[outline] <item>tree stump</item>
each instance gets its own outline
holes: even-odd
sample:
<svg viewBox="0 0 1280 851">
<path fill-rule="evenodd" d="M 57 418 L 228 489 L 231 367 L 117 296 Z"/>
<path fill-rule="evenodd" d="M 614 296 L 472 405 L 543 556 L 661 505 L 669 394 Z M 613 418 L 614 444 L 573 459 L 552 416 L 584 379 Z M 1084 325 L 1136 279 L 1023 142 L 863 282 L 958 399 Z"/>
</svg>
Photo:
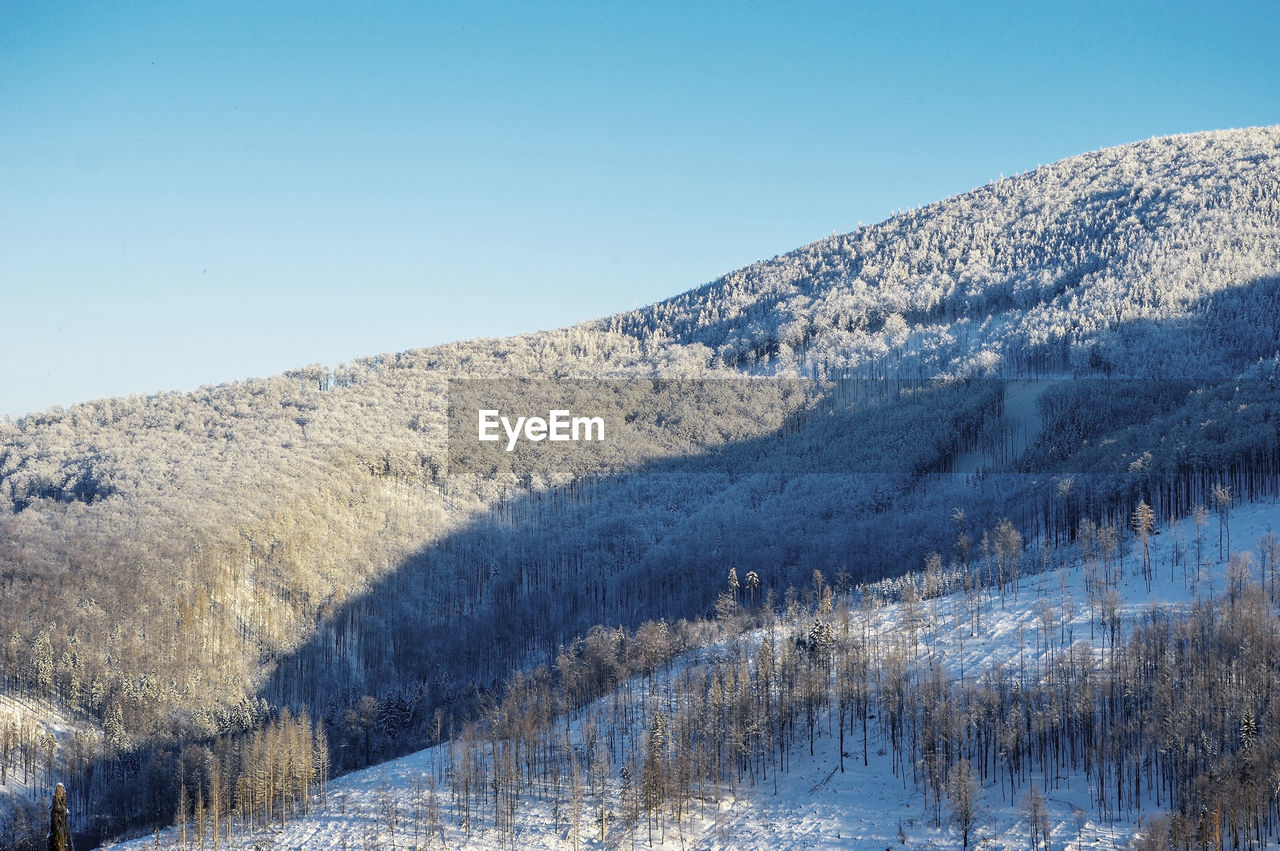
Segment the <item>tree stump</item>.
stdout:
<svg viewBox="0 0 1280 851">
<path fill-rule="evenodd" d="M 72 842 L 68 824 L 68 810 L 66 802 L 66 791 L 62 783 L 58 783 L 53 796 L 50 812 L 50 827 L 48 839 L 48 851 L 73 851 Z"/>
</svg>

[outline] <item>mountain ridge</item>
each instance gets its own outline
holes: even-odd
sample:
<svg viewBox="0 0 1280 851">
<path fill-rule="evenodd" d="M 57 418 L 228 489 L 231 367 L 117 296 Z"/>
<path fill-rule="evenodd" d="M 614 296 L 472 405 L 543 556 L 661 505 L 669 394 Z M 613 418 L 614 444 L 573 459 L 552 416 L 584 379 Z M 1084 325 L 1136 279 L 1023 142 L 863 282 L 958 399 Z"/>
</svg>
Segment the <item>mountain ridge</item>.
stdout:
<svg viewBox="0 0 1280 851">
<path fill-rule="evenodd" d="M 1263 208 L 1249 204 L 1274 230 L 1276 211 L 1273 199 L 1280 128 L 1272 127 L 1162 137 L 1082 154 L 939 201 L 850 233 L 821 239 L 772 260 L 756 263 L 688 292 L 613 319 L 609 326 L 625 328 L 653 315 L 726 313 L 717 301 L 733 306 L 737 292 L 774 296 L 771 307 L 785 295 L 814 299 L 822 284 L 829 285 L 818 305 L 801 305 L 822 314 L 835 325 L 861 313 L 882 318 L 894 307 L 912 309 L 926 321 L 940 314 L 979 319 L 989 311 L 980 296 L 1029 301 L 1048 292 L 1057 301 L 1081 283 L 1073 279 L 1099 276 L 1098 259 L 1107 256 L 1107 233 L 1069 232 L 1068 214 L 1095 216 L 1109 231 L 1125 225 L 1137 212 L 1150 221 L 1136 222 L 1149 231 L 1166 225 L 1155 218 L 1176 202 L 1186 209 L 1205 211 L 1226 206 L 1240 192 L 1272 197 Z M 1015 243 L 1005 254 L 1016 254 L 1018 240 L 1055 239 L 1073 255 L 1053 269 L 1036 256 L 1007 258 L 992 250 L 985 234 L 1011 234 Z M 937 230 L 945 224 L 959 230 L 970 245 L 951 246 L 949 251 L 984 251 L 995 256 L 957 263 L 953 257 L 923 258 L 912 267 L 912 248 L 937 241 Z M 1119 321 L 1127 316 L 1108 317 L 1105 300 L 1124 294 L 1117 281 L 1075 292 L 1064 309 Z M 1081 187 L 1049 209 L 1032 209 L 1027 197 L 1038 185 L 1064 182 Z M 1184 302 L 1195 294 L 1188 289 L 1185 274 L 1170 276 L 1165 287 L 1142 293 L 1159 306 Z M 1024 343 L 1034 346 L 1049 342 L 1049 316 L 1040 315 L 1024 335 Z M 776 343 L 812 348 L 813 327 L 791 327 Z M 704 333 L 687 342 L 704 342 L 722 353 L 725 340 Z M 1096 322 L 1071 328 L 1076 341 L 1104 326 Z M 1213 186 L 1200 185 L 1204 168 L 1218 166 Z M 1196 181 L 1193 192 L 1179 184 L 1161 187 L 1173 176 Z M 1147 278 L 1161 270 L 1122 268 L 1116 271 Z M 1218 257 L 1227 272 L 1240 258 L 1227 255 Z M 1130 210 L 1110 209 L 1127 194 Z M 1276 256 L 1272 250 L 1263 265 L 1274 273 Z M 889 250 L 874 248 L 876 241 L 890 240 Z M 701 317 L 690 332 L 712 324 Z M 859 285 L 869 261 L 873 272 Z M 915 281 L 912 289 L 900 286 L 907 278 Z M 1084 197 L 1098 210 L 1076 203 Z M 759 322 L 759 311 L 742 313 Z M 1171 239 L 1187 240 L 1188 234 L 1178 232 Z M 1149 242 L 1154 234 L 1136 234 Z M 1125 251 L 1117 259 L 1132 262 Z M 966 284 L 970 292 L 955 292 Z"/>
<path fill-rule="evenodd" d="M 351 360 L 350 368 L 368 368 L 449 348 L 491 347 L 573 329 L 612 330 L 679 308 L 687 311 L 703 297 L 740 287 L 742 281 L 779 267 L 787 269 L 787 261 L 810 260 L 824 249 L 846 252 L 855 239 L 862 245 L 879 233 L 897 227 L 907 227 L 965 199 L 984 199 L 991 195 L 1003 201 L 1022 190 L 1023 184 L 1052 179 L 1074 164 L 1095 163 L 1104 168 L 1121 164 L 1131 154 L 1173 149 L 1187 156 L 1213 146 L 1238 150 L 1237 159 L 1255 164 L 1275 157 L 1280 145 L 1280 124 L 1159 136 L 1078 154 L 1016 175 L 1012 175 L 891 216 L 877 223 L 864 225 L 851 232 L 823 237 L 767 260 L 759 260 L 693 288 L 645 306 L 590 319 L 562 327 L 504 337 L 477 337 L 395 352 L 379 353 Z M 14 418 L 17 428 L 25 419 L 42 417 L 77 406 L 179 395 L 206 396 L 242 385 L 285 377 L 321 372 L 339 376 L 345 364 L 333 368 L 313 363 L 274 375 L 207 384 L 190 391 L 173 390 L 87 400 L 65 408 L 60 405 Z"/>
</svg>

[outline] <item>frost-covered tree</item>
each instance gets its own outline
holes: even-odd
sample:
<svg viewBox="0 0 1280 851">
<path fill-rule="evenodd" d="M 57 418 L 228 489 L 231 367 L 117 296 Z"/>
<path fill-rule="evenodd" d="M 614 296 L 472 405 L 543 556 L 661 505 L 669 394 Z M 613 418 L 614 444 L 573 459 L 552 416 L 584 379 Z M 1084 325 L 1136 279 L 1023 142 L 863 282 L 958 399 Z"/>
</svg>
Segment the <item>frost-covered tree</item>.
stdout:
<svg viewBox="0 0 1280 851">
<path fill-rule="evenodd" d="M 972 832 L 979 821 L 981 802 L 981 789 L 967 759 L 960 759 L 950 769 L 947 780 L 947 800 L 952 823 L 961 834 L 963 848 L 969 849 Z"/>
</svg>

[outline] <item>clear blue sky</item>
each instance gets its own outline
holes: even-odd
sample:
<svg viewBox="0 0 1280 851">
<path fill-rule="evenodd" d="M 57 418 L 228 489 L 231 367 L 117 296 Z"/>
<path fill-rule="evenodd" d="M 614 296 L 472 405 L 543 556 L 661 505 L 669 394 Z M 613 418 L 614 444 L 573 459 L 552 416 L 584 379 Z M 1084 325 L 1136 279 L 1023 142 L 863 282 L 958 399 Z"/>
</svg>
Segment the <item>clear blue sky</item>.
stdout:
<svg viewBox="0 0 1280 851">
<path fill-rule="evenodd" d="M 554 327 L 640 305 L 691 288 L 739 266 L 1062 157 L 1155 135 L 1280 122 L 1280 18 L 1273 4 L 1127 3 L 484 3 L 38 2 L 0 0 L 0 413 L 12 415 L 104 396 L 197 386 L 457 339 Z"/>
</svg>

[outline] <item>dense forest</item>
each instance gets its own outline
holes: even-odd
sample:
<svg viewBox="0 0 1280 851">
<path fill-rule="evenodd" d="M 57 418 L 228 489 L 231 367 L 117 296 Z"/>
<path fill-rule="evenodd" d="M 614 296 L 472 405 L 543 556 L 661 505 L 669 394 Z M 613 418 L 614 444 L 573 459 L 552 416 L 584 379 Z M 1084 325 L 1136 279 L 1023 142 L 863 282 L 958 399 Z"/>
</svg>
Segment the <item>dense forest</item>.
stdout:
<svg viewBox="0 0 1280 851">
<path fill-rule="evenodd" d="M 1140 502 L 1162 521 L 1213 505 L 1216 488 L 1246 499 L 1275 492 L 1280 358 L 1280 130 L 1264 128 L 1158 139 L 1068 159 L 746 268 L 669 301 L 566 329 L 501 340 L 475 340 L 179 393 L 95 401 L 0 423 L 0 676 L 4 694 L 63 713 L 81 731 L 73 741 L 17 714 L 0 737 L 40 784 L 63 775 L 90 837 L 170 822 L 191 789 L 193 747 L 221 766 L 246 737 L 324 740 L 328 772 L 406 752 L 463 730 L 512 689 L 512 676 L 548 666 L 599 627 L 634 629 L 713 614 L 728 570 L 758 576 L 757 597 L 778 601 L 820 569 L 842 594 L 861 583 L 899 575 L 964 538 L 973 552 L 1004 517 L 1027 539 L 1074 546 L 1083 522 L 1133 533 L 1126 520 Z M 698 433 L 699 453 L 669 437 L 672 417 L 647 422 L 602 465 L 546 468 L 522 460 L 485 473 L 450 473 L 450 378 L 582 380 L 803 380 L 806 389 L 754 406 L 695 399 L 685 417 L 702 420 L 714 409 L 724 427 Z M 1043 427 L 1015 458 L 1008 455 L 1007 380 L 1045 378 L 1035 404 Z M 978 473 L 949 472 L 973 452 L 985 459 Z M 279 806 L 304 806 L 307 794 L 282 791 Z M 876 400 L 844 390 L 850 382 L 874 385 Z"/>
<path fill-rule="evenodd" d="M 929 826 L 968 846 L 986 825 L 986 797 L 1018 810 L 1032 848 L 1064 847 L 1071 826 L 1049 820 L 1046 801 L 1078 783 L 1088 791 L 1074 821 L 1142 823 L 1135 837 L 1139 848 L 1262 847 L 1280 831 L 1274 794 L 1277 615 L 1280 611 L 1280 540 L 1273 531 L 1229 545 L 1231 495 L 1222 487 L 1214 512 L 1200 505 L 1187 519 L 1157 525 L 1145 501 L 1126 520 L 1133 538 L 1122 548 L 1120 527 L 1082 521 L 1071 544 L 1029 543 L 1008 520 L 987 531 L 971 562 L 929 554 L 922 570 L 840 591 L 819 571 L 780 597 L 759 593 L 762 579 L 754 572 L 724 576 L 712 618 L 646 622 L 634 630 L 598 627 L 560 650 L 553 663 L 517 675 L 401 782 L 355 800 L 325 792 L 306 737 L 279 741 L 281 767 L 300 759 L 316 787 L 308 802 L 291 791 L 296 773 L 278 767 L 246 774 L 236 798 L 216 793 L 242 753 L 258 755 L 277 729 L 215 746 L 182 781 L 194 790 L 166 837 L 190 848 L 216 835 L 229 844 L 319 809 L 325 846 L 383 847 L 384 843 L 526 847 L 533 812 L 565 844 L 622 847 L 695 837 L 722 804 L 774 788 L 815 741 L 838 741 L 832 772 L 854 775 L 886 759 Z M 366 748 L 377 709 L 367 698 L 348 718 L 345 747 Z M 1133 605 L 1154 585 L 1187 597 L 1177 606 Z M 1020 623 L 1017 638 L 990 640 L 984 633 Z M 222 800 L 220 813 L 202 804 Z"/>
</svg>

